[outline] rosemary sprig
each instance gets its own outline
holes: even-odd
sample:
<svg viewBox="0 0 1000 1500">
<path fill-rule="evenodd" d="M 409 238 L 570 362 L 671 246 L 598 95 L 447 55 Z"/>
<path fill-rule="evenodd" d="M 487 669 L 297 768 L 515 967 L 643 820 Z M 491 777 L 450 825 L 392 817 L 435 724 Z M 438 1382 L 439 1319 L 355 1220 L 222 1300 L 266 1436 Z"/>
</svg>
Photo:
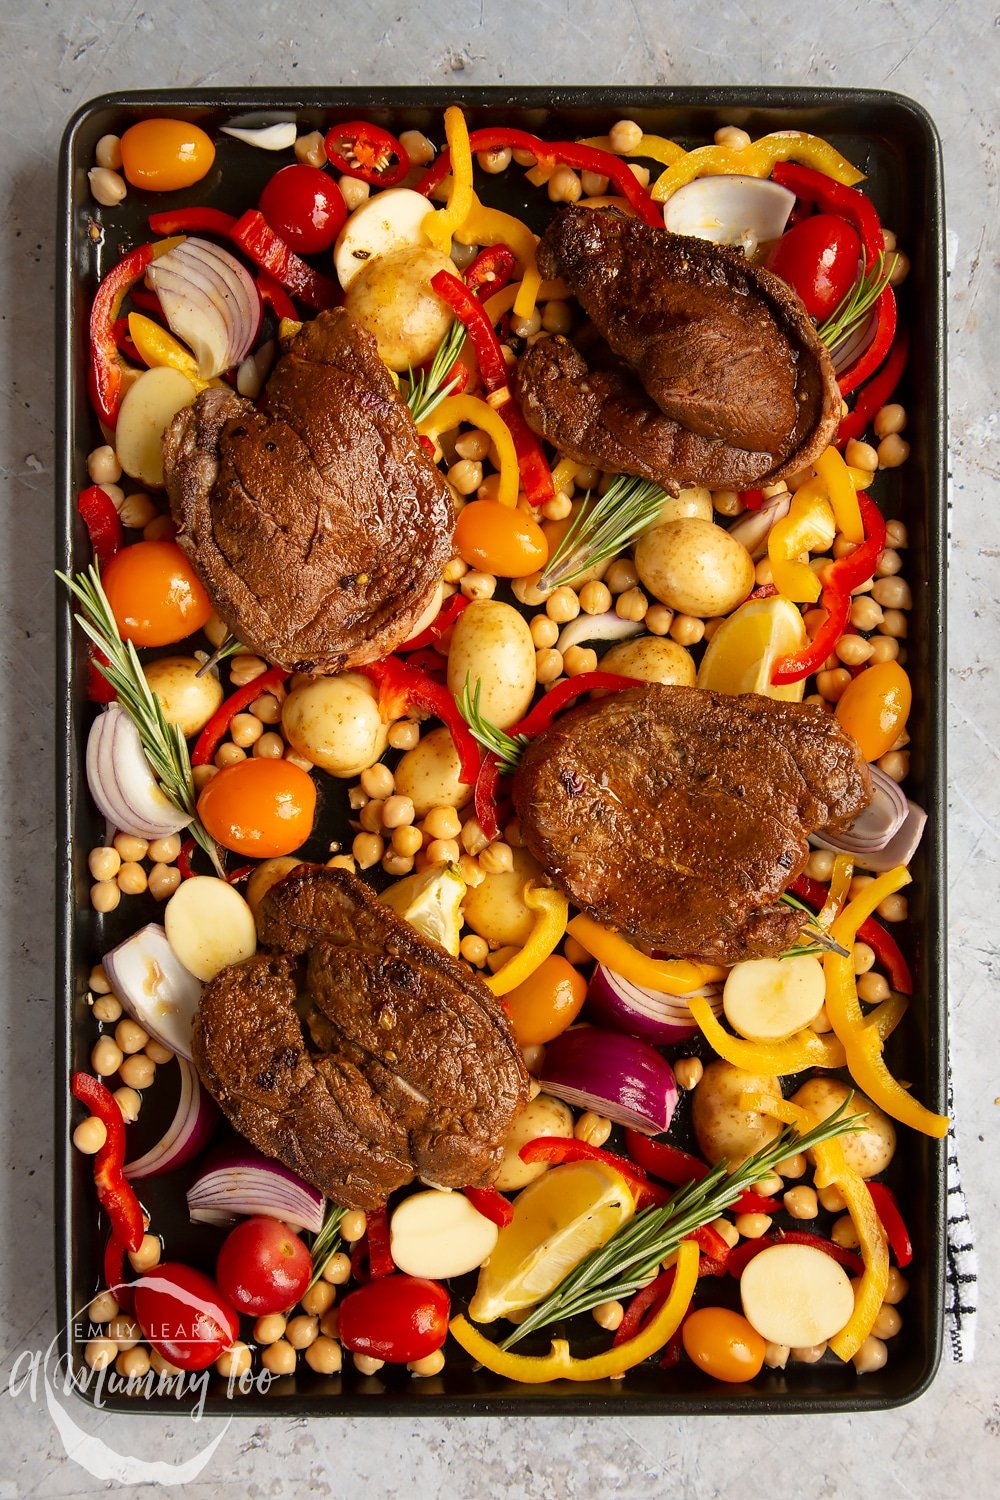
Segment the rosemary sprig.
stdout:
<svg viewBox="0 0 1000 1500">
<path fill-rule="evenodd" d="M 205 661 L 195 675 L 201 677 L 212 670 L 221 662 L 236 654 L 243 649 L 242 644 L 234 634 L 228 633 L 221 644 Z"/>
<path fill-rule="evenodd" d="M 846 1116 L 852 1093 L 833 1114 L 803 1135 L 792 1125 L 729 1174 L 727 1161 L 720 1162 L 702 1179 L 680 1188 L 664 1205 L 645 1209 L 628 1221 L 604 1246 L 590 1253 L 499 1345 L 507 1350 L 533 1331 L 584 1313 L 602 1302 L 628 1296 L 650 1282 L 658 1274 L 662 1261 L 677 1249 L 684 1238 L 710 1222 L 735 1203 L 741 1193 L 772 1172 L 777 1164 L 791 1155 L 863 1127 L 864 1115 Z"/>
<path fill-rule="evenodd" d="M 481 680 L 477 679 L 475 691 L 471 692 L 471 677 L 467 672 L 458 706 L 469 727 L 474 738 L 485 748 L 496 756 L 502 773 L 509 774 L 516 769 L 521 754 L 528 742 L 527 735 L 511 736 L 492 723 L 482 712 L 480 706 Z"/>
<path fill-rule="evenodd" d="M 818 924 L 815 914 L 810 907 L 787 891 L 780 898 L 782 903 L 805 914 L 808 919 L 803 930 L 810 940 L 810 945 L 805 947 L 793 947 L 781 954 L 780 957 L 798 956 L 803 953 L 813 953 L 817 951 L 836 953 L 843 957 L 850 957 L 849 952 L 840 944 L 833 939 L 825 929 Z"/>
<path fill-rule="evenodd" d="M 887 267 L 885 254 L 880 254 L 871 269 L 867 269 L 830 316 L 818 328 L 818 337 L 831 351 L 857 331 L 888 284 L 896 261 L 895 253 Z"/>
<path fill-rule="evenodd" d="M 447 377 L 465 340 L 466 331 L 462 323 L 456 319 L 442 341 L 429 368 L 416 373 L 411 366 L 408 372 L 409 389 L 406 399 L 415 423 L 425 420 L 452 391 L 459 382 L 458 376 L 449 381 Z"/>
<path fill-rule="evenodd" d="M 621 473 L 613 480 L 604 494 L 592 500 L 589 493 L 578 509 L 570 528 L 545 567 L 538 583 L 539 589 L 552 589 L 575 580 L 592 567 L 614 556 L 625 548 L 659 513 L 667 494 L 658 484 Z"/>
<path fill-rule="evenodd" d="M 72 577 L 56 572 L 83 610 L 74 619 L 106 660 L 94 663 L 115 690 L 119 703 L 137 729 L 143 749 L 165 796 L 183 814 L 191 817 L 189 831 L 209 857 L 220 876 L 224 875 L 216 844 L 197 817 L 195 792 L 187 743 L 178 726 L 167 723 L 159 698 L 151 691 L 132 642 L 124 642 L 101 582 L 97 563 L 92 563 L 87 570 Z"/>
<path fill-rule="evenodd" d="M 341 1242 L 339 1229 L 346 1210 L 339 1205 L 329 1202 L 322 1227 L 314 1238 L 311 1250 L 313 1269 L 307 1290 L 312 1288 L 319 1280 L 333 1256 L 338 1252 Z"/>
</svg>

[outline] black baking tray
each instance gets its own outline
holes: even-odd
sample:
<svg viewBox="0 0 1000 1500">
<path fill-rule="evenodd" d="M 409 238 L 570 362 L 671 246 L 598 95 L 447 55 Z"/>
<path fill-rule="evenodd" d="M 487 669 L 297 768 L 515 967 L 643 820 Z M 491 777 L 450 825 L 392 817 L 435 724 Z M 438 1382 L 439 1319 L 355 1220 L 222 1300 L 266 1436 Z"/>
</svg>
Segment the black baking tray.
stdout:
<svg viewBox="0 0 1000 1500">
<path fill-rule="evenodd" d="M 901 308 L 913 342 L 903 390 L 912 453 L 903 471 L 880 474 L 877 494 L 890 515 L 904 516 L 911 536 L 905 569 L 914 592 L 908 666 L 914 685 L 911 794 L 930 810 L 927 833 L 915 864 L 906 941 L 915 971 L 915 995 L 905 1023 L 889 1042 L 889 1063 L 934 1110 L 946 1106 L 946 1041 L 944 587 L 947 549 L 944 212 L 940 144 L 933 122 L 919 104 L 890 92 L 760 88 L 427 88 L 165 91 L 107 95 L 84 106 L 67 126 L 60 158 L 56 447 L 59 569 L 69 572 L 86 564 L 90 553 L 75 508 L 75 494 L 86 482 L 86 454 L 101 438 L 86 393 L 88 309 L 98 279 L 126 249 L 148 237 L 144 218 L 155 209 L 204 201 L 239 211 L 254 203 L 267 176 L 291 157 L 255 151 L 219 136 L 216 167 L 205 181 L 183 194 L 146 196 L 131 190 L 124 206 L 106 213 L 92 203 L 86 177 L 98 138 L 144 118 L 168 113 L 213 129 L 234 119 L 256 125 L 293 117 L 302 131 L 362 115 L 397 131 L 419 127 L 440 140 L 443 107 L 460 102 L 474 125 L 510 123 L 555 139 L 603 133 L 621 116 L 689 145 L 704 144 L 723 123 L 743 126 L 752 136 L 794 127 L 827 137 L 869 175 L 869 192 L 913 262 Z M 906 1132 L 897 1176 L 914 1242 L 909 1295 L 886 1368 L 861 1379 L 834 1360 L 764 1372 L 749 1386 L 712 1382 L 688 1364 L 668 1371 L 642 1366 L 617 1382 L 520 1387 L 478 1370 L 452 1347 L 442 1375 L 420 1381 L 388 1368 L 375 1377 L 298 1375 L 277 1380 L 265 1395 L 230 1396 L 217 1378 L 206 1401 L 209 1413 L 261 1416 L 542 1414 L 594 1416 L 819 1413 L 883 1410 L 911 1401 L 929 1386 L 940 1359 L 945 1268 L 945 1144 Z M 86 1003 L 87 974 L 103 952 L 135 925 L 136 906 L 103 918 L 89 908 L 86 851 L 105 834 L 87 795 L 82 752 L 91 716 L 85 693 L 86 658 L 62 591 L 58 601 L 56 932 L 56 1258 L 62 1346 L 79 1354 L 87 1332 L 78 1315 L 100 1284 L 100 1245 L 89 1161 L 70 1149 L 68 1073 L 85 1065 L 95 1034 Z M 143 1198 L 168 1236 L 171 1257 L 211 1260 L 218 1235 L 186 1223 L 183 1171 L 144 1185 Z M 137 1400 L 104 1392 L 105 1410 L 177 1412 L 172 1395 Z M 548 212 L 543 195 L 511 197 L 511 205 L 540 227 Z M 510 194 L 522 194 L 519 172 Z"/>
</svg>

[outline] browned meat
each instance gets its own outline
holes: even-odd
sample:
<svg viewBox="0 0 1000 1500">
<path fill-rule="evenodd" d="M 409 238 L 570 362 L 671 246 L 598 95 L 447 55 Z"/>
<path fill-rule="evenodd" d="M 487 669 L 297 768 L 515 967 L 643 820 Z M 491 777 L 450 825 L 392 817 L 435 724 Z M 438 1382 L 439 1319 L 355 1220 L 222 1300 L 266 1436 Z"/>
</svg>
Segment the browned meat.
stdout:
<svg viewBox="0 0 1000 1500">
<path fill-rule="evenodd" d="M 830 714 L 813 706 L 784 703 L 756 694 L 732 697 L 697 689 L 652 684 L 618 693 L 570 711 L 528 745 L 513 781 L 514 801 L 528 848 L 572 900 L 597 918 L 670 955 L 735 962 L 747 957 L 775 955 L 790 944 L 802 924 L 799 914 L 775 903 L 806 862 L 810 832 L 849 825 L 871 798 L 871 778 L 856 746 Z"/>
<path fill-rule="evenodd" d="M 443 1186 L 485 1185 L 496 1175 L 510 1122 L 527 1101 L 527 1077 L 506 1016 L 484 982 L 379 901 L 364 883 L 344 871 L 302 865 L 266 895 L 258 914 L 259 941 L 270 950 L 224 970 L 204 988 L 192 1035 L 194 1059 L 206 1087 L 241 1134 L 344 1206 L 370 1209 L 417 1176 Z"/>
<path fill-rule="evenodd" d="M 839 420 L 840 398 L 830 359 L 798 298 L 779 278 L 749 264 L 742 252 L 661 230 L 613 212 L 568 208 L 553 220 L 539 246 L 538 263 L 543 275 L 563 277 L 614 353 L 634 371 L 653 408 L 677 427 L 679 474 L 668 474 L 671 489 L 682 483 L 712 483 L 708 473 L 690 473 L 694 457 L 708 458 L 711 444 L 732 451 L 714 457 L 715 472 L 750 473 L 749 483 L 771 482 L 804 466 L 828 444 Z M 549 402 L 531 400 L 531 385 L 545 356 L 529 359 L 519 385 L 535 429 L 553 440 L 544 408 L 551 405 L 553 371 L 549 365 Z M 657 424 L 644 440 L 653 442 L 646 466 L 662 469 L 669 447 L 665 429 Z M 570 400 L 580 394 L 574 385 L 558 398 L 565 430 Z M 681 437 L 693 434 L 707 441 L 705 450 L 685 448 Z M 614 466 L 595 450 L 585 459 L 607 469 Z M 623 419 L 616 405 L 605 425 L 615 431 Z M 635 413 L 626 420 L 635 450 Z M 582 439 L 585 423 L 575 429 Z"/>
<path fill-rule="evenodd" d="M 173 514 L 182 527 L 178 541 L 192 559 L 221 618 L 246 646 L 288 669 L 328 672 L 382 658 L 405 640 L 428 603 L 452 548 L 454 518 L 448 491 L 435 466 L 420 448 L 413 422 L 377 352 L 374 339 L 340 308 L 320 315 L 295 336 L 269 379 L 262 410 L 229 391 L 208 390 L 174 419 L 164 439 L 164 468 Z"/>
</svg>

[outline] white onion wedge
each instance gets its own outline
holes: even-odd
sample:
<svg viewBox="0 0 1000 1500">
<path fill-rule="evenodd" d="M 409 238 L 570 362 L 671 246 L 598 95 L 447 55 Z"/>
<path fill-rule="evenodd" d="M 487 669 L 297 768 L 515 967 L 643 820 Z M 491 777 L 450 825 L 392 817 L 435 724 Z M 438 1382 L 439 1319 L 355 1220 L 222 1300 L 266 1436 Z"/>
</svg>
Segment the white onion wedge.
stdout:
<svg viewBox="0 0 1000 1500">
<path fill-rule="evenodd" d="M 793 496 L 786 491 L 765 501 L 759 510 L 747 510 L 733 521 L 728 527 L 729 534 L 741 543 L 750 554 L 754 561 L 760 561 L 767 551 L 769 535 L 774 525 L 788 514 Z"/>
<path fill-rule="evenodd" d="M 191 1033 L 194 1014 L 200 1002 L 202 984 L 180 961 L 169 943 L 165 929 L 157 924 L 148 924 L 105 955 L 102 961 L 113 992 L 127 1013 L 157 1041 L 188 1061 L 192 1058 Z"/>
<path fill-rule="evenodd" d="M 87 780 L 94 802 L 107 819 L 121 832 L 149 839 L 166 837 L 188 826 L 192 817 L 178 809 L 162 791 L 144 752 L 138 732 L 128 714 L 118 704 L 111 704 L 94 720 L 88 739 L 86 762 Z"/>
<path fill-rule="evenodd" d="M 393 1212 L 390 1223 L 390 1247 L 392 1258 L 399 1270 L 416 1277 L 427 1277 L 437 1280 L 465 1274 L 479 1268 L 495 1248 L 499 1233 L 498 1226 L 477 1211 L 462 1193 L 430 1191 L 416 1193 L 405 1199 Z"/>
<path fill-rule="evenodd" d="M 823 1251 L 805 1245 L 779 1244 L 763 1250 L 748 1263 L 741 1277 L 740 1291 L 744 1315 L 761 1337 L 772 1343 L 797 1348 L 813 1347 L 826 1341 L 845 1327 L 854 1310 L 854 1292 L 850 1280 L 842 1266 Z"/>
<path fill-rule="evenodd" d="M 252 910 L 238 891 L 224 880 L 209 876 L 197 876 L 184 881 L 167 903 L 164 914 L 166 936 L 177 958 L 197 978 L 206 982 L 214 978 L 222 968 L 252 956 L 256 951 L 256 928 Z"/>
<path fill-rule="evenodd" d="M 825 983 L 823 967 L 813 955 L 799 955 L 794 957 L 754 959 L 737 963 L 730 969 L 723 991 L 723 1006 L 730 1025 L 747 1040 L 761 1042 L 785 1040 L 811 1023 L 824 1003 Z"/>
<path fill-rule="evenodd" d="M 623 619 L 612 610 L 602 614 L 590 616 L 583 612 L 563 627 L 557 642 L 557 650 L 563 654 L 572 646 L 592 641 L 621 642 L 642 633 L 645 628 L 642 622 Z"/>
<path fill-rule="evenodd" d="M 263 150 L 274 151 L 289 149 L 294 145 L 297 134 L 296 122 L 290 120 L 259 127 L 222 126 L 221 132 L 245 143 Z"/>
<path fill-rule="evenodd" d="M 254 278 L 232 254 L 211 242 L 192 236 L 152 263 L 147 274 L 171 331 L 192 349 L 202 378 L 210 379 L 239 364 L 250 351 L 260 325 L 261 303 Z"/>
<path fill-rule="evenodd" d="M 796 197 L 786 188 L 766 179 L 735 175 L 696 178 L 673 193 L 664 208 L 664 222 L 667 230 L 724 245 L 742 246 L 750 257 L 761 242 L 777 239 L 783 232 Z"/>
</svg>

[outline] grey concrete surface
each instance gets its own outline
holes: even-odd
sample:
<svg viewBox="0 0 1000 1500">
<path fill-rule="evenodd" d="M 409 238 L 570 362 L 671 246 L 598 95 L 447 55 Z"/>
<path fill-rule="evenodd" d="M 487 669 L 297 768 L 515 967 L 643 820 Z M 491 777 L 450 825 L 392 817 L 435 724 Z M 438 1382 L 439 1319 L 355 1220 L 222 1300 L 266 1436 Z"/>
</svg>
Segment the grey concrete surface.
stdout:
<svg viewBox="0 0 1000 1500">
<path fill-rule="evenodd" d="M 984 0 L 828 0 L 824 7 L 707 1 L 696 7 L 635 0 L 613 5 L 568 0 L 389 3 L 142 0 L 0 0 L 0 143 L 6 219 L 0 247 L 0 321 L 3 349 L 0 455 L 4 483 L 0 594 L 2 857 L 4 1002 L 0 1097 L 3 1160 L 0 1262 L 3 1295 L 0 1496 L 91 1496 L 117 1484 L 92 1477 L 78 1462 L 97 1436 L 118 1454 L 177 1463 L 220 1441 L 187 1490 L 194 1497 L 322 1494 L 549 1497 L 774 1495 L 920 1497 L 993 1495 L 1000 1477 L 996 1277 L 996 1119 L 997 853 L 1000 811 L 997 583 L 1000 536 L 997 500 L 997 14 Z M 52 885 L 53 228 L 56 151 L 64 120 L 85 99 L 112 88 L 230 84 L 379 83 L 490 83 L 770 83 L 889 87 L 919 99 L 936 118 L 944 140 L 950 232 L 950 367 L 955 514 L 952 561 L 949 702 L 951 786 L 951 967 L 956 1095 L 966 1182 L 983 1256 L 978 1357 L 970 1367 L 944 1366 L 929 1394 L 907 1410 L 837 1419 L 341 1422 L 243 1422 L 206 1432 L 189 1421 L 99 1416 L 72 1408 L 86 1434 L 60 1436 L 42 1401 L 5 1392 L 10 1363 L 21 1350 L 44 1347 L 53 1332 L 50 1073 Z"/>
</svg>

